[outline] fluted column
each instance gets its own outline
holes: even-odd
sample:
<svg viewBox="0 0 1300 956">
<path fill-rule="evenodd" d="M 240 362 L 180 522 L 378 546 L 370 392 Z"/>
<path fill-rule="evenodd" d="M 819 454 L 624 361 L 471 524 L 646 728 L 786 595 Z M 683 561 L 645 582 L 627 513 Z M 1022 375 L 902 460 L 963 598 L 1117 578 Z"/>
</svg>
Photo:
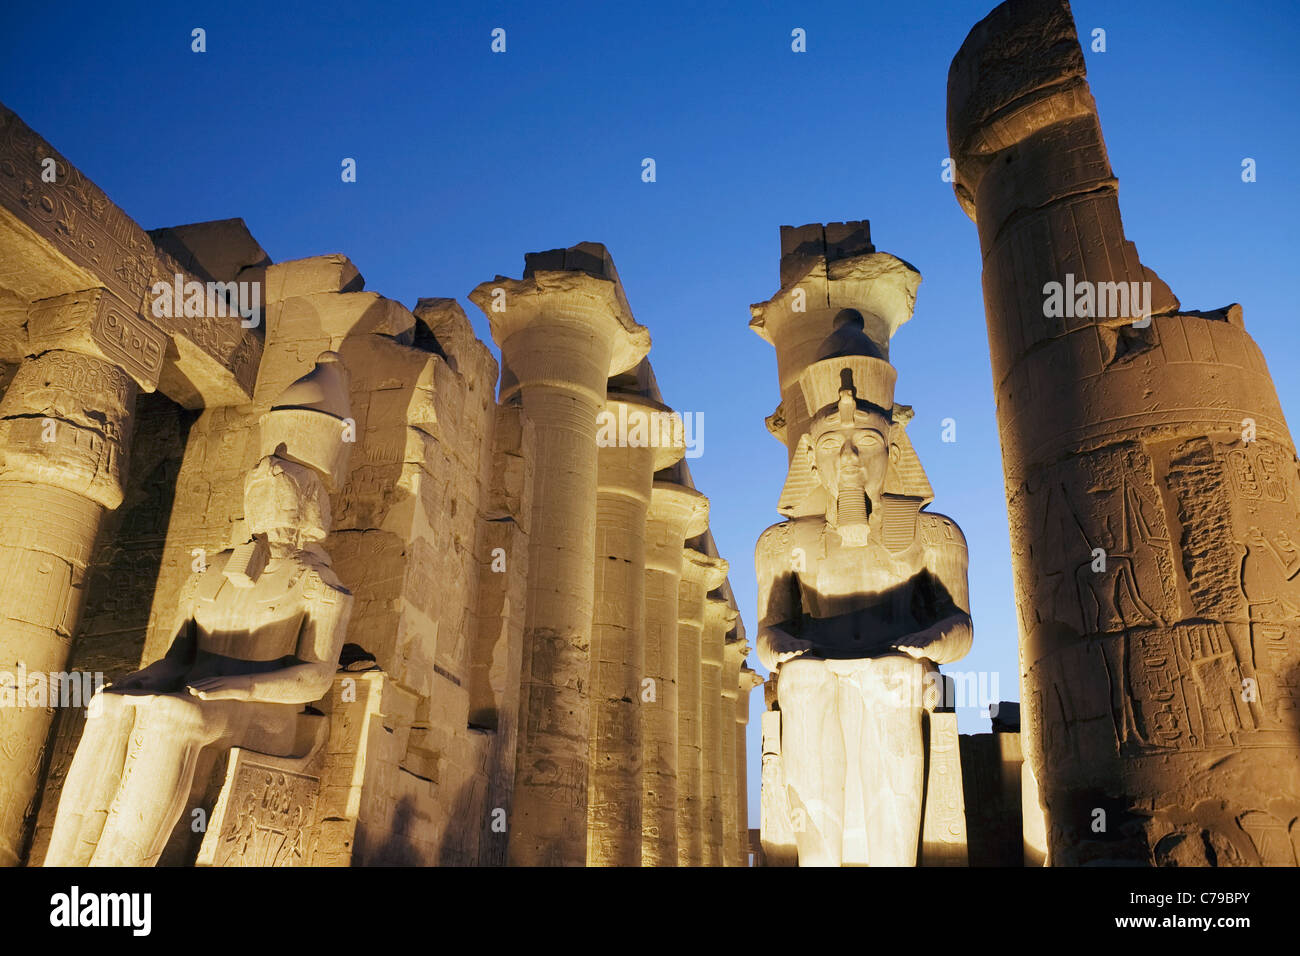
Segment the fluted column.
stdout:
<svg viewBox="0 0 1300 956">
<path fill-rule="evenodd" d="M 702 716 L 701 712 L 703 671 L 702 656 L 707 593 L 722 584 L 728 569 L 727 561 L 684 547 L 682 576 L 679 588 L 678 667 L 678 770 L 677 833 L 679 866 L 699 866 L 705 863 L 705 836 Z"/>
<path fill-rule="evenodd" d="M 727 641 L 724 647 L 721 682 L 719 772 L 721 777 L 722 854 L 723 866 L 738 866 L 739 852 L 737 824 L 738 802 L 738 785 L 735 758 L 736 723 L 735 717 L 739 692 L 739 673 L 749 646 L 741 639 Z"/>
<path fill-rule="evenodd" d="M 98 356 L 54 348 L 22 362 L 0 403 L 0 673 L 0 681 L 13 688 L 13 706 L 0 706 L 0 865 L 16 865 L 23 850 L 25 822 L 35 795 L 54 706 L 48 695 L 62 689 L 56 676 L 65 670 L 84 600 L 86 572 L 103 514 L 121 504 L 132 413 L 138 384 L 118 366 Z"/>
<path fill-rule="evenodd" d="M 684 541 L 706 531 L 708 519 L 708 498 L 692 488 L 669 481 L 654 481 L 646 527 L 645 622 L 645 678 L 651 682 L 649 700 L 643 694 L 641 712 L 643 740 L 642 783 L 642 866 L 678 866 L 677 822 L 679 701 L 678 680 L 679 587 L 682 575 Z"/>
<path fill-rule="evenodd" d="M 751 846 L 748 807 L 747 740 L 750 706 L 749 695 L 754 688 L 764 684 L 763 678 L 747 667 L 741 666 L 738 677 L 739 687 L 735 711 L 734 768 L 737 790 L 737 827 L 738 847 L 737 866 L 748 866 L 748 856 Z"/>
<path fill-rule="evenodd" d="M 655 472 L 679 460 L 685 451 L 679 437 L 650 430 L 651 417 L 669 413 L 665 406 L 641 397 L 610 392 L 597 433 L 598 478 L 595 567 L 595 608 L 592 631 L 591 672 L 592 721 L 590 741 L 587 864 L 594 866 L 636 866 L 641 864 L 642 830 L 642 738 L 640 714 L 645 656 L 645 616 L 646 522 Z"/>
<path fill-rule="evenodd" d="M 593 604 L 597 478 L 596 419 L 605 404 L 607 378 L 634 366 L 649 350 L 649 334 L 633 320 L 610 262 L 595 257 L 584 270 L 534 268 L 534 264 L 564 264 L 550 252 L 527 258 L 523 280 L 500 277 L 477 287 L 469 296 L 486 314 L 503 358 L 501 401 L 519 400 L 535 427 L 536 446 L 518 747 L 510 832 L 509 862 L 518 865 L 582 865 L 586 863 L 587 802 L 590 711 L 588 695 Z"/>
<path fill-rule="evenodd" d="M 732 726 L 731 711 L 727 711 L 727 720 L 723 722 L 725 652 L 726 636 L 735 623 L 738 613 L 725 599 L 707 597 L 701 651 L 701 749 L 704 796 L 702 808 L 704 833 L 704 866 L 725 866 L 725 805 L 726 781 L 731 775 L 724 772 L 723 754 L 724 726 Z"/>
</svg>

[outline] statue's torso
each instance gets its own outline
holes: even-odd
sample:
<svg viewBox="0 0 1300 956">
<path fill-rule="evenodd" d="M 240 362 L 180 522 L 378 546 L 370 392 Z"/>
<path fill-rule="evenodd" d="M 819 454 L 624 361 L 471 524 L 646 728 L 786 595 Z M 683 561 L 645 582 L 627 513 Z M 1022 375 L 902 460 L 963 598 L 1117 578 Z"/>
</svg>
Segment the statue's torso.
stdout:
<svg viewBox="0 0 1300 956">
<path fill-rule="evenodd" d="M 296 654 L 302 625 L 308 609 L 315 576 L 307 565 L 290 557 L 270 562 L 251 587 L 236 587 L 222 572 L 226 562 L 223 554 L 203 573 L 198 586 L 193 615 L 198 658 L 195 669 L 212 674 L 250 673 L 269 669 Z"/>
<path fill-rule="evenodd" d="M 900 550 L 890 551 L 877 539 L 863 547 L 844 547 L 836 533 L 821 519 L 796 519 L 792 524 L 792 546 L 802 549 L 802 560 L 795 565 L 799 607 L 798 636 L 813 642 L 815 656 L 830 658 L 863 658 L 891 652 L 889 645 L 901 637 L 915 633 L 934 623 L 930 609 L 933 602 L 931 579 L 926 566 L 924 548 L 918 536 Z"/>
</svg>

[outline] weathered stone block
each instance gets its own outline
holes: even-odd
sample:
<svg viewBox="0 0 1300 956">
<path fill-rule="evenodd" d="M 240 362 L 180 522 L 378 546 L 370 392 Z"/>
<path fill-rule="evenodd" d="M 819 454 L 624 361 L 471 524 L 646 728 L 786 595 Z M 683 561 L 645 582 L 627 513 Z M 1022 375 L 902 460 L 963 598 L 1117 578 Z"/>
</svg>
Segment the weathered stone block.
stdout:
<svg viewBox="0 0 1300 956">
<path fill-rule="evenodd" d="M 295 297 L 323 293 L 357 292 L 364 288 L 364 280 L 354 264 L 343 254 L 330 254 L 273 264 L 266 269 L 266 302 L 278 302 Z"/>
</svg>

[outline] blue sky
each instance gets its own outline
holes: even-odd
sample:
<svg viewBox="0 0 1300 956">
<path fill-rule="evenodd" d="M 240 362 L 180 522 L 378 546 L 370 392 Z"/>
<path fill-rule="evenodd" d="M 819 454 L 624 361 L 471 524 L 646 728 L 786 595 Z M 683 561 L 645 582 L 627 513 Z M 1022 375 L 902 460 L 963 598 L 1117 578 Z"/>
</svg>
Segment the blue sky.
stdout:
<svg viewBox="0 0 1300 956">
<path fill-rule="evenodd" d="M 146 228 L 240 216 L 275 261 L 338 251 L 352 257 L 372 289 L 411 306 L 421 296 L 457 296 L 487 341 L 487 321 L 464 297 L 482 280 L 521 273 L 523 253 L 593 240 L 609 246 L 637 318 L 652 332 L 655 372 L 670 404 L 705 416 L 704 455 L 690 463 L 698 485 L 712 498 L 712 525 L 748 628 L 754 630 L 753 544 L 773 521 L 786 457 L 762 423 L 778 401 L 774 353 L 747 328 L 749 304 L 769 298 L 778 288 L 779 225 L 870 218 L 875 245 L 916 265 L 923 277 L 915 317 L 894 339 L 898 399 L 917 410 L 909 432 L 937 493 L 932 509 L 954 516 L 968 537 L 975 650 L 952 669 L 999 674 L 1001 698 L 1018 698 L 1015 621 L 1005 505 L 974 228 L 942 181 L 947 66 L 971 26 L 992 8 L 991 0 L 904 3 L 574 3 L 543 10 L 529 4 L 292 3 L 269 10 L 226 4 L 33 4 L 8 12 L 0 46 L 0 97 Z M 1300 203 L 1293 164 L 1299 156 L 1300 10 L 1293 2 L 1078 1 L 1073 5 L 1120 192 L 1127 236 L 1188 309 L 1244 304 L 1246 325 L 1268 358 L 1286 413 L 1300 410 L 1294 280 Z M 751 818 L 757 826 L 757 731 L 762 692 L 754 692 L 751 728 Z M 959 714 L 963 732 L 984 732 L 989 722 L 973 708 Z M 1089 52 L 1086 39 L 1098 26 L 1106 31 L 1106 53 Z M 792 53 L 789 34 L 797 26 L 807 32 L 807 53 Z M 357 183 L 340 182 L 342 158 L 357 159 Z M 656 159 L 657 183 L 640 181 L 642 158 Z M 506 29 L 507 52 L 490 53 L 490 32 Z M 207 53 L 189 50 L 194 27 L 207 31 Z M 1257 182 L 1239 178 L 1245 156 L 1257 160 Z M 941 442 L 941 421 L 957 421 L 957 442 Z"/>
</svg>

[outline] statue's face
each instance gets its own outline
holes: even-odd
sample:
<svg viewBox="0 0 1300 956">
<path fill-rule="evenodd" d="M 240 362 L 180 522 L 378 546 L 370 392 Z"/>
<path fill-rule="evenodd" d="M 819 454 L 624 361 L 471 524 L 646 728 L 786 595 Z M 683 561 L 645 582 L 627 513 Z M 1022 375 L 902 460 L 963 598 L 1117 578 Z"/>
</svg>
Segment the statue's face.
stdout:
<svg viewBox="0 0 1300 956">
<path fill-rule="evenodd" d="M 860 546 L 867 543 L 869 519 L 878 511 L 893 448 L 889 442 L 889 423 L 884 417 L 858 411 L 851 424 L 845 424 L 840 416 L 832 414 L 815 423 L 810 433 L 812 466 L 827 495 L 827 501 L 835 503 L 833 516 L 828 506 L 828 518 L 840 531 L 846 545 Z"/>
<path fill-rule="evenodd" d="M 245 480 L 245 517 L 250 535 L 266 534 L 272 541 L 290 541 L 301 544 L 325 540 L 328 521 L 328 499 L 319 476 L 309 468 L 274 456 L 267 456 L 261 460 Z"/>
<path fill-rule="evenodd" d="M 889 448 L 886 435 L 876 428 L 855 425 L 847 427 L 837 425 L 823 430 L 813 438 L 814 465 L 820 481 L 831 497 L 837 497 L 841 488 L 849 487 L 863 490 L 875 505 L 883 488 L 889 461 Z"/>
</svg>

